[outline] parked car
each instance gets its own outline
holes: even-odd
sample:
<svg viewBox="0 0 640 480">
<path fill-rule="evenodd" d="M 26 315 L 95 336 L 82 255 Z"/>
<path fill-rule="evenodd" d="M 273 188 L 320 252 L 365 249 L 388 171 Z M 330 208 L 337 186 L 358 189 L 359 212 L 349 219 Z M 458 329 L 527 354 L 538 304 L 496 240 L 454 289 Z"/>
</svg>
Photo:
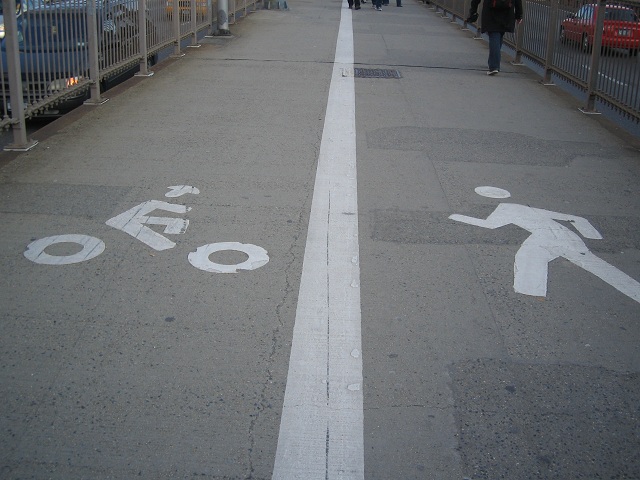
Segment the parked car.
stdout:
<svg viewBox="0 0 640 480">
<path fill-rule="evenodd" d="M 24 0 L 18 4 L 15 14 L 17 18 L 17 36 L 24 103 L 30 116 L 59 116 L 82 104 L 89 96 L 90 85 L 89 36 L 87 25 L 87 0 L 65 0 L 53 3 L 46 0 Z M 96 11 L 97 35 L 99 70 L 105 74 L 100 77 L 101 91 L 105 90 L 130 77 L 139 70 L 139 48 L 137 0 L 97 0 Z M 8 32 L 3 32 L 0 43 L 4 87 L 0 101 L 0 106 L 8 113 L 12 110 L 9 95 L 7 51 L 6 44 Z M 147 24 L 147 37 L 153 34 L 153 25 Z M 149 64 L 155 63 L 155 55 L 149 58 Z M 5 13 L 1 10 L 3 31 Z"/>
<path fill-rule="evenodd" d="M 640 49 L 640 20 L 633 8 L 617 5 L 606 5 L 602 43 L 603 48 L 628 50 L 630 55 L 637 56 Z M 585 51 L 590 51 L 593 45 L 595 32 L 596 17 L 599 6 L 595 4 L 588 4 L 583 6 L 574 14 L 569 15 L 561 24 L 560 31 L 560 38 L 562 42 L 569 41 L 579 43 Z"/>
<path fill-rule="evenodd" d="M 196 12 L 196 16 L 202 18 L 206 16 L 208 7 L 208 0 L 179 0 L 178 5 L 180 13 L 180 18 L 189 18 L 191 14 L 191 5 L 192 1 L 195 1 Z M 172 18 L 173 14 L 174 5 L 172 0 L 167 0 L 166 7 L 166 13 L 169 18 Z"/>
<path fill-rule="evenodd" d="M 16 0 L 16 15 L 18 19 L 26 11 L 33 7 L 35 4 L 34 0 Z M 0 2 L 0 39 L 3 39 L 5 34 L 4 22 L 3 7 L 2 2 Z M 47 1 L 44 3 L 48 3 L 48 0 Z"/>
</svg>

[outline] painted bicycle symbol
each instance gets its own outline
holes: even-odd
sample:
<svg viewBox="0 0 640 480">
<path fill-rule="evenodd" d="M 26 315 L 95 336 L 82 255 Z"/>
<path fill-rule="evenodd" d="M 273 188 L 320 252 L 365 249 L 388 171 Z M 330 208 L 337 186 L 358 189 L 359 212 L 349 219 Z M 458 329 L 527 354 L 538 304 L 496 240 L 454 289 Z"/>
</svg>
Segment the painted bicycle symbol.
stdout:
<svg viewBox="0 0 640 480">
<path fill-rule="evenodd" d="M 106 221 L 107 225 L 127 233 L 156 251 L 162 251 L 175 247 L 176 243 L 146 225 L 164 226 L 163 234 L 170 235 L 185 234 L 190 221 L 184 218 L 152 216 L 153 212 L 160 210 L 178 214 L 183 214 L 191 210 L 191 207 L 157 200 L 148 200 Z M 201 270 L 214 273 L 235 273 L 239 270 L 254 270 L 268 263 L 269 258 L 266 250 L 256 245 L 233 242 L 222 242 L 202 245 L 188 255 L 188 260 L 192 266 Z M 65 234 L 42 238 L 34 241 L 27 246 L 24 256 L 35 263 L 49 265 L 63 265 L 79 263 L 90 260 L 98 256 L 105 250 L 106 246 L 102 240 L 93 236 L 77 234 Z M 208 258 L 213 253 L 228 250 L 243 252 L 249 257 L 243 262 L 231 265 L 215 263 Z M 71 255 L 52 255 L 45 252 L 48 247 L 60 243 L 74 243 L 81 246 L 81 251 Z M 175 198 L 188 194 L 199 195 L 199 191 L 196 187 L 184 185 L 169 186 L 165 197 Z"/>
</svg>

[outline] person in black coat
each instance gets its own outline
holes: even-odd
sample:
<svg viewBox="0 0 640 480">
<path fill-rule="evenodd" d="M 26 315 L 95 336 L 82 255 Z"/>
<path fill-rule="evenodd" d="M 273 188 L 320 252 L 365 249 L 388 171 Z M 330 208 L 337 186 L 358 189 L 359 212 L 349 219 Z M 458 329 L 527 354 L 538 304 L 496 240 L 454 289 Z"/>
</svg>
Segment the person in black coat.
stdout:
<svg viewBox="0 0 640 480">
<path fill-rule="evenodd" d="M 523 13 L 522 0 L 484 0 L 482 8 L 481 25 L 481 32 L 489 35 L 489 44 L 488 75 L 494 75 L 500 72 L 501 49 L 505 32 L 514 32 L 516 22 L 521 23 Z M 469 15 L 466 21 L 473 24 L 478 18 L 478 6 L 482 0 L 472 0 Z"/>
</svg>

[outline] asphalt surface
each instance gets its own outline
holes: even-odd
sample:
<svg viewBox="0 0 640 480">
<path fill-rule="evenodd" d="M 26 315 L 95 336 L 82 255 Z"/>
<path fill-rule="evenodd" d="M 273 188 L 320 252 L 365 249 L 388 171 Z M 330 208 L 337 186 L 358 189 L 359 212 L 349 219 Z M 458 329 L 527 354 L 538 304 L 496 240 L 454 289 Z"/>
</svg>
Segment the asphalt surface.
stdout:
<svg viewBox="0 0 640 480">
<path fill-rule="evenodd" d="M 231 27 L 232 37 L 207 39 L 183 57 L 162 63 L 151 78 L 135 78 L 109 92 L 110 101 L 99 107 L 86 106 L 32 134 L 40 143 L 28 153 L 0 155 L 0 332 L 0 479 L 271 478 L 276 454 L 307 235 L 341 13 L 347 2 L 296 0 L 285 10 L 259 10 Z M 355 78 L 358 226 L 362 340 L 364 479 L 497 479 L 640 478 L 640 303 L 632 296 L 640 291 L 640 143 L 603 118 L 581 115 L 578 102 L 557 89 L 542 86 L 530 71 L 507 62 L 497 77 L 486 76 L 487 46 L 422 4 L 407 0 L 401 9 L 393 4 L 376 13 L 368 3 L 353 13 L 354 67 L 398 70 L 401 78 Z M 528 236 L 559 241 L 583 234 L 565 250 L 554 246 L 556 255 L 598 258 L 615 268 L 588 273 L 594 264 L 559 257 L 549 264 L 544 295 L 515 291 L 514 276 L 533 268 L 516 257 Z M 218 245 L 209 262 L 232 266 L 257 257 L 230 248 L 238 243 L 265 249 L 269 260 L 233 274 L 197 269 L 191 260 L 199 247 Z M 156 234 L 134 238 L 116 218 L 149 206 L 144 219 Z M 450 218 L 454 214 L 483 219 L 508 202 L 500 227 L 484 228 Z M 488 185 L 511 192 L 508 200 L 477 195 L 475 188 Z M 79 235 L 93 242 L 86 248 L 56 235 Z M 583 218 L 602 236 L 588 234 Z M 541 218 L 551 211 L 553 229 Z M 541 227 L 527 231 L 525 219 Z"/>
</svg>

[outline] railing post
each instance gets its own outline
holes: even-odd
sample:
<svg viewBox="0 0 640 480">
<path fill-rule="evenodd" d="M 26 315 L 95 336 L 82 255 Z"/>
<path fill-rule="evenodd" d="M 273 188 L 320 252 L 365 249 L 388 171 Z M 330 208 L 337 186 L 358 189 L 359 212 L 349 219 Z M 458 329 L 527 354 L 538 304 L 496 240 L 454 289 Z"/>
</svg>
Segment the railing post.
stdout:
<svg viewBox="0 0 640 480">
<path fill-rule="evenodd" d="M 446 0 L 443 0 L 441 5 L 442 9 L 441 17 L 444 18 L 446 18 L 448 9 L 447 8 Z"/>
<path fill-rule="evenodd" d="M 141 56 L 139 72 L 134 75 L 138 76 L 143 76 L 148 77 L 153 75 L 155 73 L 148 70 L 148 51 L 146 21 L 147 21 L 146 14 L 146 0 L 139 0 L 139 4 L 138 19 L 139 23 L 138 27 L 139 31 L 139 47 Z"/>
<path fill-rule="evenodd" d="M 522 49 L 524 38 L 525 22 L 521 21 L 520 23 L 516 23 L 516 34 L 515 57 L 512 63 L 514 65 L 523 65 L 522 58 Z M 522 2 L 523 14 L 523 18 L 526 18 L 525 14 L 526 10 L 526 1 L 524 0 Z"/>
<path fill-rule="evenodd" d="M 201 46 L 197 41 L 197 13 L 196 4 L 197 4 L 196 0 L 192 0 L 190 3 L 190 15 L 191 37 L 191 44 L 188 46 L 191 48 L 197 48 Z"/>
<path fill-rule="evenodd" d="M 544 85 L 554 85 L 551 78 L 553 71 L 553 62 L 555 49 L 555 45 L 557 40 L 557 24 L 559 5 L 559 0 L 552 0 L 551 4 L 550 21 L 548 35 L 543 78 L 541 82 Z"/>
<path fill-rule="evenodd" d="M 13 132 L 13 143 L 4 147 L 5 151 L 27 151 L 34 147 L 37 143 L 37 141 L 27 140 L 26 133 L 25 109 L 22 91 L 21 68 L 19 54 L 17 20 L 17 16 L 10 13 L 16 11 L 16 4 L 15 0 L 2 0 L 4 14 L 7 63 L 9 79 L 9 90 L 11 106 L 11 115 L 14 122 L 12 126 Z"/>
<path fill-rule="evenodd" d="M 204 36 L 211 37 L 215 35 L 216 31 L 216 27 L 213 22 L 216 20 L 216 17 L 213 12 L 214 10 L 214 2 L 211 0 L 207 0 L 207 17 L 206 22 L 210 29 L 208 34 Z"/>
<path fill-rule="evenodd" d="M 599 0 L 596 15 L 596 21 L 595 34 L 592 46 L 590 67 L 587 84 L 587 100 L 585 108 L 580 109 L 583 113 L 594 114 L 598 113 L 595 108 L 596 93 L 599 74 L 599 70 L 602 46 L 602 41 L 604 26 L 604 22 L 606 10 L 606 0 Z"/>
<path fill-rule="evenodd" d="M 466 20 L 468 17 L 469 12 L 470 8 L 470 1 L 472 0 L 464 0 L 463 5 L 463 10 L 464 8 L 462 19 L 463 20 L 463 24 L 461 28 L 463 30 L 469 30 L 468 25 Z"/>
<path fill-rule="evenodd" d="M 217 22 L 218 28 L 218 35 L 230 35 L 229 24 L 229 4 L 228 0 L 218 0 Z"/>
<path fill-rule="evenodd" d="M 474 40 L 478 40 L 482 39 L 482 9 L 483 7 L 481 3 L 479 6 L 480 12 L 479 10 L 479 15 L 476 26 L 476 30 L 475 34 L 473 38 Z"/>
<path fill-rule="evenodd" d="M 450 8 L 449 12 L 451 13 L 451 18 L 450 22 L 453 23 L 457 22 L 456 21 L 456 8 L 455 1 L 453 0 L 451 0 L 450 4 Z"/>
<path fill-rule="evenodd" d="M 99 42 L 98 31 L 98 20 L 96 0 L 87 0 L 87 12 L 86 16 L 87 20 L 87 37 L 89 69 L 91 82 L 90 91 L 90 98 L 84 102 L 87 105 L 100 105 L 109 100 L 105 98 L 102 98 L 100 88 Z"/>
<path fill-rule="evenodd" d="M 174 32 L 175 37 L 174 42 L 174 51 L 171 57 L 174 58 L 178 58 L 184 56 L 181 50 L 181 13 L 179 4 L 179 0 L 172 0 L 172 24 Z"/>
</svg>

